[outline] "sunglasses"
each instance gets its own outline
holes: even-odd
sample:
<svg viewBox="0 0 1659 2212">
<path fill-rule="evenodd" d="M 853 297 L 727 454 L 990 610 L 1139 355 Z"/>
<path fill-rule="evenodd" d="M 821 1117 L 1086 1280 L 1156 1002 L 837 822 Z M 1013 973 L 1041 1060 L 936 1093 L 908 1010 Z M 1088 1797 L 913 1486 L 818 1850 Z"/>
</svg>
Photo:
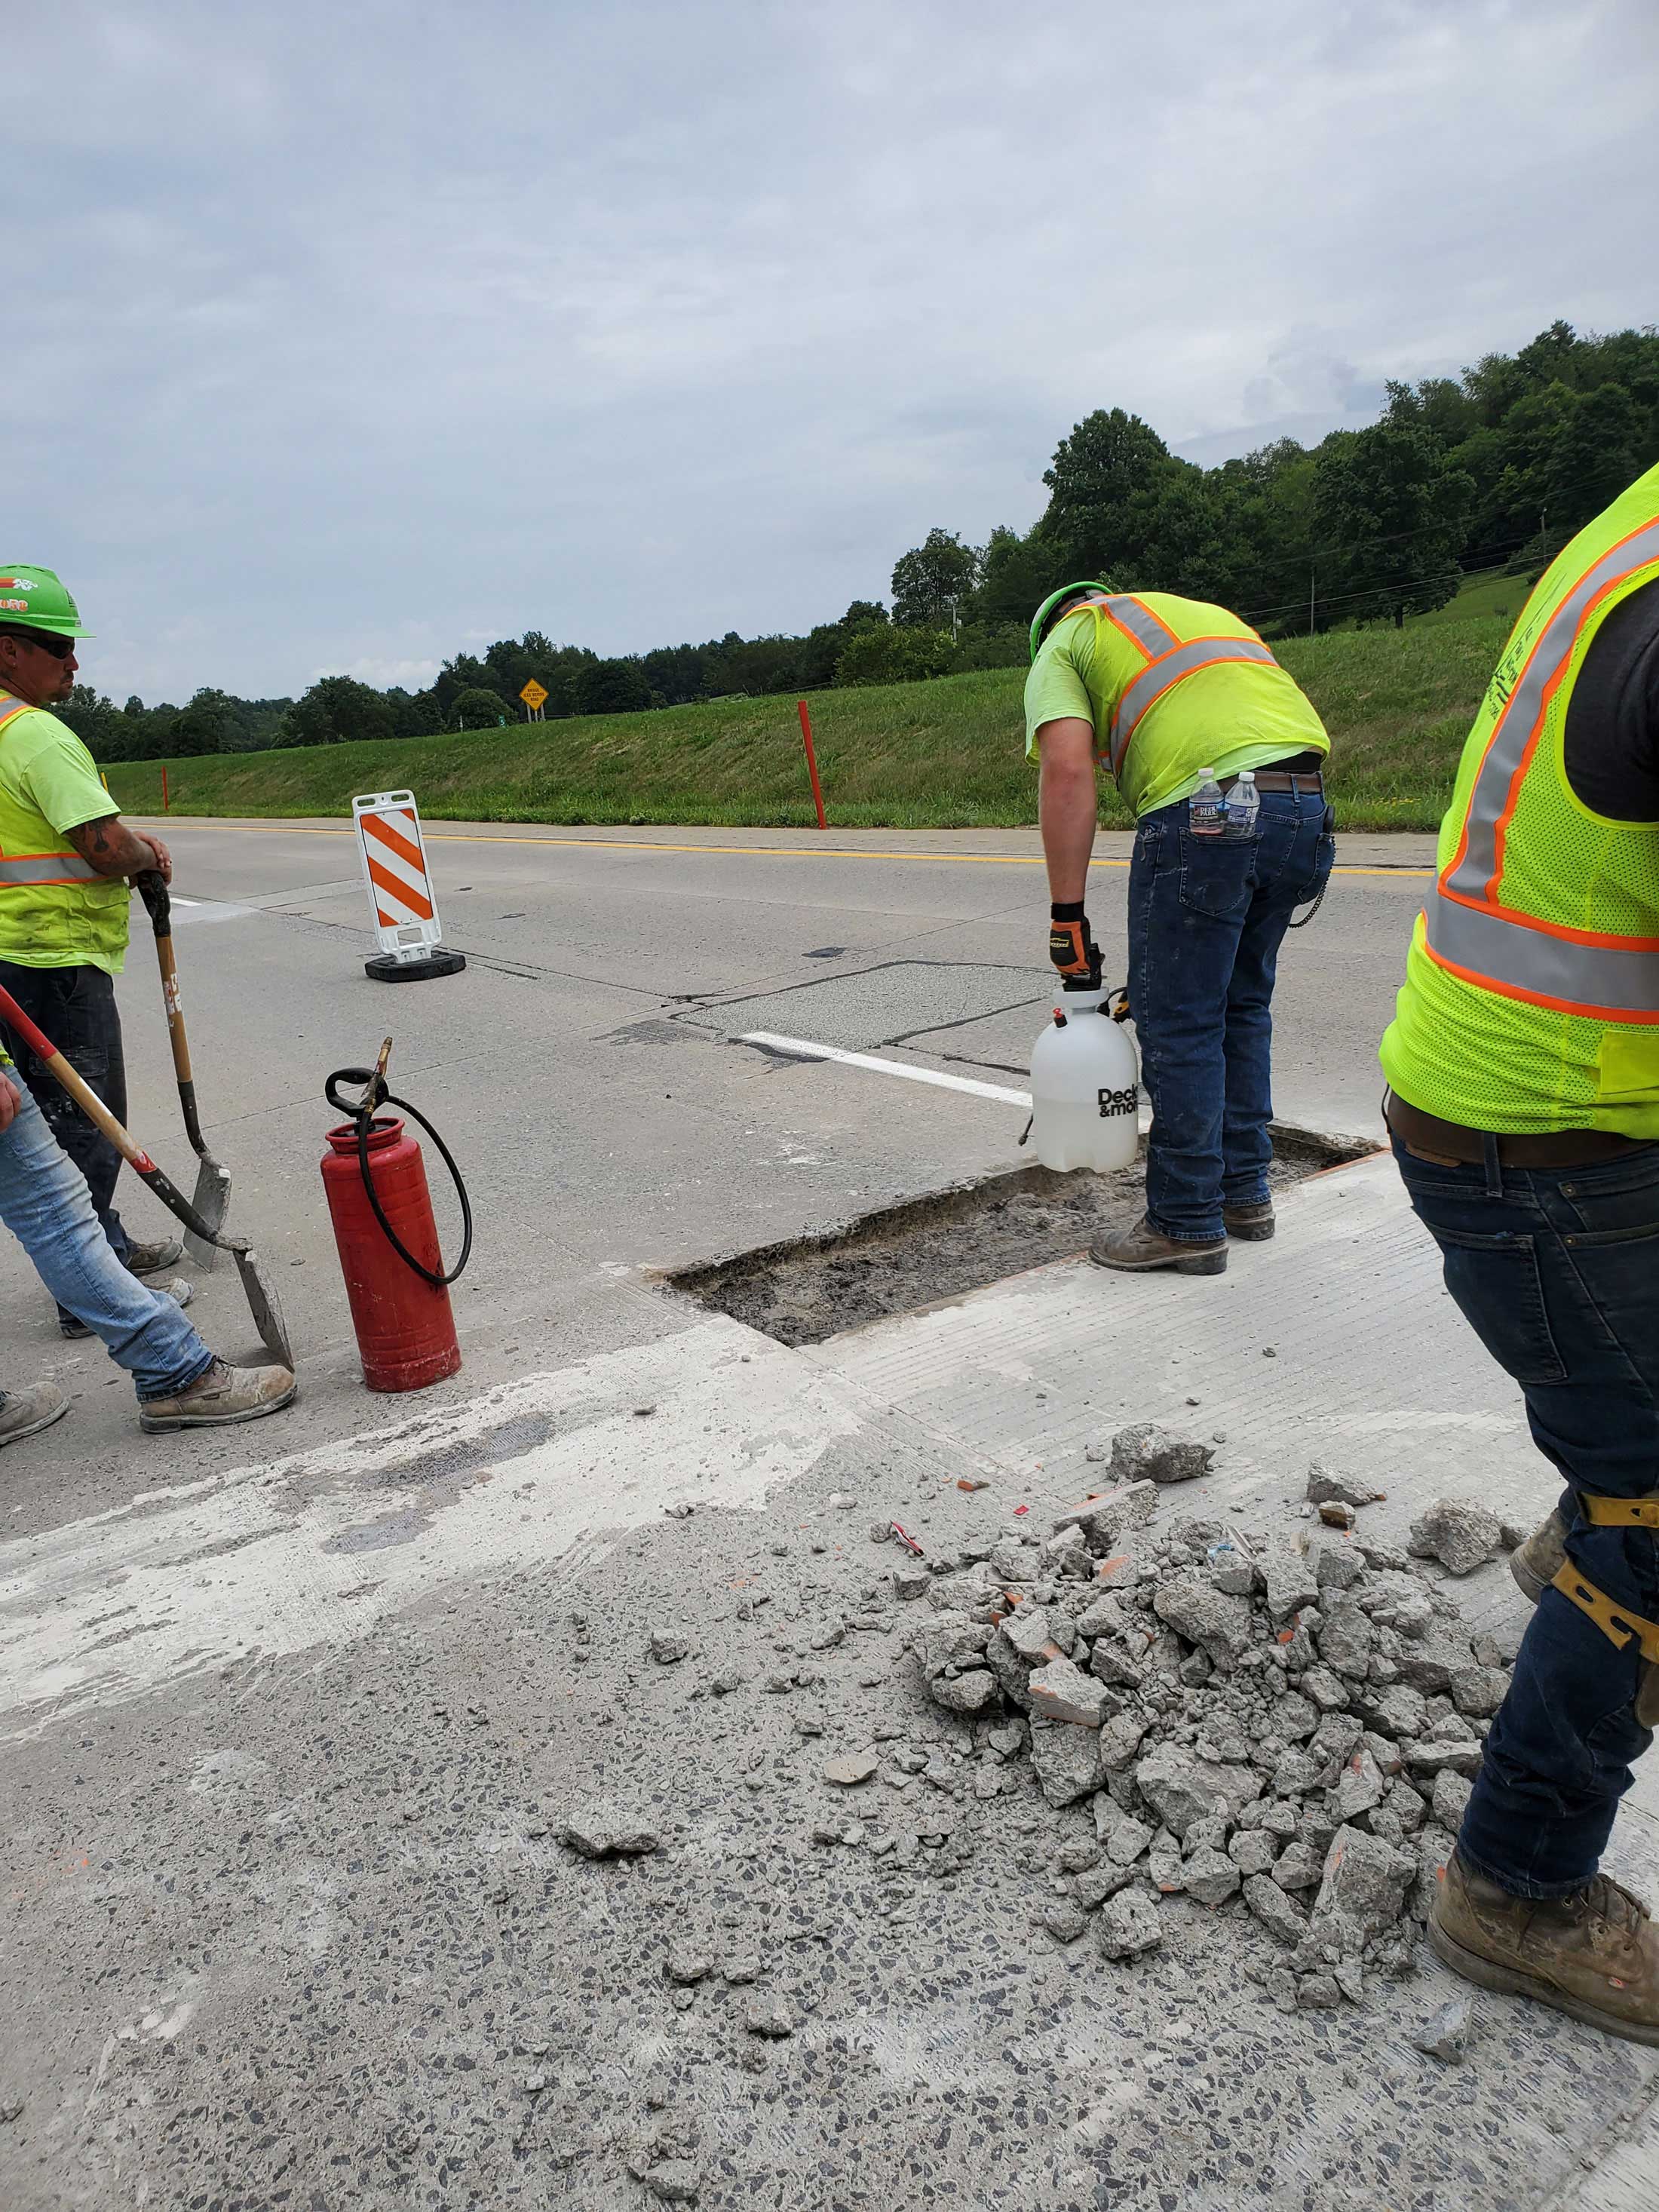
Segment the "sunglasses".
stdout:
<svg viewBox="0 0 1659 2212">
<path fill-rule="evenodd" d="M 60 661 L 65 660 L 74 653 L 76 641 L 54 633 L 11 627 L 0 629 L 0 635 L 34 647 Z"/>
</svg>

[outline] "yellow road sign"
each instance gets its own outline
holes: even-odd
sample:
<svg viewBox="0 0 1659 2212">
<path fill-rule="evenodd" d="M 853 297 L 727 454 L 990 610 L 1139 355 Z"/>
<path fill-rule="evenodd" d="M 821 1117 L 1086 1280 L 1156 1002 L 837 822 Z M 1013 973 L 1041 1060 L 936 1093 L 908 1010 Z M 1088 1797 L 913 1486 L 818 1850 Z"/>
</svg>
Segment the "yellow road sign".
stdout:
<svg viewBox="0 0 1659 2212">
<path fill-rule="evenodd" d="M 547 689 L 533 678 L 523 686 L 520 694 L 521 700 L 534 710 L 542 707 L 549 695 Z"/>
</svg>

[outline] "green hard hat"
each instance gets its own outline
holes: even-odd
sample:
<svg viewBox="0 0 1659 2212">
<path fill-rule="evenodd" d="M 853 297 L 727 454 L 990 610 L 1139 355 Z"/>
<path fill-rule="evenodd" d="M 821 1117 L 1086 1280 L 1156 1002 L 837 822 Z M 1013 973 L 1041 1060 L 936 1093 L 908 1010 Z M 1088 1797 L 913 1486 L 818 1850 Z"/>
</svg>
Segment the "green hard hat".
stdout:
<svg viewBox="0 0 1659 2212">
<path fill-rule="evenodd" d="M 1034 663 L 1047 629 L 1056 611 L 1065 601 L 1085 593 L 1111 594 L 1115 587 L 1107 580 L 1094 579 L 1069 583 L 1048 596 L 1036 611 L 1030 626 L 1030 658 Z"/>
<path fill-rule="evenodd" d="M 66 637 L 81 638 L 91 635 L 82 626 L 76 601 L 54 571 L 35 563 L 0 562 L 0 627 L 37 629 Z"/>
</svg>

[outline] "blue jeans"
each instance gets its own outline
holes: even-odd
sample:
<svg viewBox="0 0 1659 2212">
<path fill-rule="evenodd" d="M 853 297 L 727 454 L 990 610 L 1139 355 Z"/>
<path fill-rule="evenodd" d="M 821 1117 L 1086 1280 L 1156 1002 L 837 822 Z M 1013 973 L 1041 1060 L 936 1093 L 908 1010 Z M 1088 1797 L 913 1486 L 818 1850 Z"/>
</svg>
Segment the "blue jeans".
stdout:
<svg viewBox="0 0 1659 2212">
<path fill-rule="evenodd" d="M 84 1176 L 64 1152 L 28 1088 L 17 1080 L 15 1069 L 0 1069 L 20 1098 L 15 1118 L 0 1134 L 0 1218 L 21 1242 L 48 1292 L 101 1340 L 112 1358 L 132 1375 L 140 1401 L 168 1397 L 198 1379 L 211 1364 L 213 1354 L 173 1300 L 147 1287 L 117 1259 L 94 1207 Z"/>
<path fill-rule="evenodd" d="M 1315 793 L 1262 793 L 1255 835 L 1240 842 L 1192 835 L 1186 801 L 1152 811 L 1138 823 L 1128 886 L 1129 991 L 1152 1119 L 1148 1141 L 1146 1212 L 1153 1227 L 1180 1241 L 1212 1242 L 1223 1237 L 1222 1206 L 1265 1200 L 1271 1146 L 1271 1002 L 1279 947 L 1296 907 L 1317 896 L 1328 878 L 1335 848 L 1326 802 Z"/>
<path fill-rule="evenodd" d="M 1659 1489 L 1659 1144 L 1590 1166 L 1546 1170 L 1440 1164 L 1411 1155 L 1396 1138 L 1393 1148 L 1414 1209 L 1441 1247 L 1447 1289 L 1487 1350 L 1522 1388 L 1534 1442 L 1571 1485 L 1562 1499 L 1571 1559 L 1598 1589 L 1647 1620 L 1659 1620 L 1659 1536 L 1641 1528 L 1592 1528 L 1581 1516 L 1576 1493 L 1637 1497 Z M 1634 1642 L 1621 1650 L 1558 1589 L 1547 1589 L 1522 1641 L 1510 1692 L 1493 1723 L 1458 1842 L 1465 1861 L 1511 1893 L 1537 1899 L 1571 1894 L 1595 1875 L 1633 1762 L 1653 1741 L 1633 1711 L 1643 1663 Z"/>
</svg>

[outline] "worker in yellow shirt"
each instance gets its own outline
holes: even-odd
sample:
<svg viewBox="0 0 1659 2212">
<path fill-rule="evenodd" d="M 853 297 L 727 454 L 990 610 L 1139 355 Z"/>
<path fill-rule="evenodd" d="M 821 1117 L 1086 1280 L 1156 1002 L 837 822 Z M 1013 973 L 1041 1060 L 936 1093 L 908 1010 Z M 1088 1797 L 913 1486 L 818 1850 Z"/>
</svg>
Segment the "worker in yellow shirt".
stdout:
<svg viewBox="0 0 1659 2212">
<path fill-rule="evenodd" d="M 1100 962 L 1085 911 L 1085 884 L 1097 822 L 1097 766 L 1103 761 L 1137 820 L 1128 888 L 1129 993 L 1152 1118 L 1148 1140 L 1146 1217 L 1095 1242 L 1090 1257 L 1106 1268 L 1215 1273 L 1225 1269 L 1229 1237 L 1256 1242 L 1271 1237 L 1271 1002 L 1280 945 L 1297 905 L 1322 896 L 1334 852 L 1322 775 L 1330 741 L 1314 708 L 1255 632 L 1224 608 L 1162 592 L 1128 592 L 1092 580 L 1052 592 L 1034 617 L 1024 701 L 1028 756 L 1039 761 L 1041 823 L 1051 897 L 1050 958 L 1065 978 L 1098 978 Z"/>
<path fill-rule="evenodd" d="M 35 563 L 0 562 L 0 981 L 120 1120 L 127 1118 L 125 1068 L 113 981 L 125 958 L 131 877 L 155 868 L 170 878 L 172 860 L 162 842 L 122 823 L 84 744 L 51 709 L 70 696 L 76 673 L 76 641 L 85 635 L 75 601 L 53 572 Z M 129 1237 L 114 1203 L 120 1156 L 16 1038 L 4 1041 L 56 1139 L 86 1177 L 94 1210 L 118 1260 L 183 1305 L 191 1299 L 191 1285 L 166 1274 L 183 1252 L 175 1236 L 145 1243 Z M 81 1318 L 60 1308 L 59 1326 L 68 1337 L 89 1334 Z"/>
</svg>

